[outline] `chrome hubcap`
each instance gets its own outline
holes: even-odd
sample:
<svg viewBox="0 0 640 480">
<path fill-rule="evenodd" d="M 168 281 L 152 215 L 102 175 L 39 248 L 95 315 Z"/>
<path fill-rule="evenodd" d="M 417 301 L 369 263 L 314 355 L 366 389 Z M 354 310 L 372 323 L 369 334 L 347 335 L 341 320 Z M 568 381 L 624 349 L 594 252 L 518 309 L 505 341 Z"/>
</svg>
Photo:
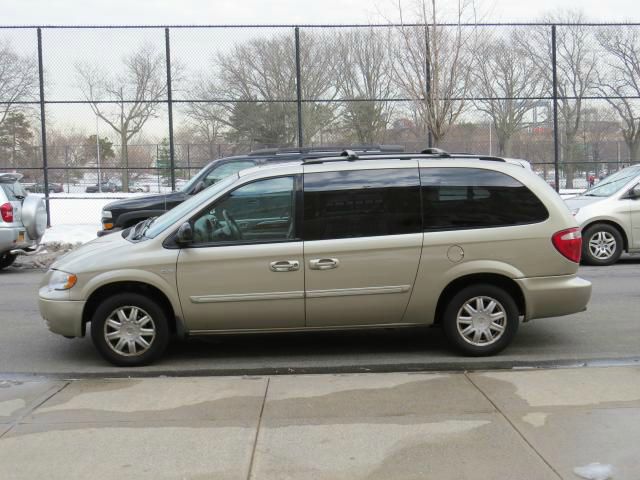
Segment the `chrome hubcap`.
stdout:
<svg viewBox="0 0 640 480">
<path fill-rule="evenodd" d="M 610 258 L 614 255 L 617 246 L 615 237 L 610 233 L 605 231 L 601 231 L 596 233 L 589 239 L 589 249 L 591 254 L 596 258 L 602 260 L 606 260 Z"/>
<path fill-rule="evenodd" d="M 502 337 L 505 331 L 507 322 L 506 312 L 503 306 L 496 300 L 490 297 L 484 296 L 479 296 L 466 301 L 457 313 L 457 329 L 462 338 L 468 343 L 475 346 L 486 346 L 494 343 Z"/>
<path fill-rule="evenodd" d="M 109 347 L 115 352 L 120 355 L 127 356 L 137 356 L 142 354 L 150 348 L 156 336 L 156 331 L 155 324 L 149 314 L 141 308 L 133 306 L 122 306 L 113 311 L 108 317 L 104 325 L 104 336 Z"/>
</svg>

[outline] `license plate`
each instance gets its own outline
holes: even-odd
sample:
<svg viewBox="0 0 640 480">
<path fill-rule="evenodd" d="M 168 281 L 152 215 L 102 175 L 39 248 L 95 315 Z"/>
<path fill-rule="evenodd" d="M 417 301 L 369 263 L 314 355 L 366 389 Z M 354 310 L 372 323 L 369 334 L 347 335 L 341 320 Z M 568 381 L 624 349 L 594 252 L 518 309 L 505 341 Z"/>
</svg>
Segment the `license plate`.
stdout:
<svg viewBox="0 0 640 480">
<path fill-rule="evenodd" d="M 24 242 L 25 238 L 25 232 L 21 231 L 18 235 L 18 239 L 17 242 L 20 243 Z"/>
</svg>

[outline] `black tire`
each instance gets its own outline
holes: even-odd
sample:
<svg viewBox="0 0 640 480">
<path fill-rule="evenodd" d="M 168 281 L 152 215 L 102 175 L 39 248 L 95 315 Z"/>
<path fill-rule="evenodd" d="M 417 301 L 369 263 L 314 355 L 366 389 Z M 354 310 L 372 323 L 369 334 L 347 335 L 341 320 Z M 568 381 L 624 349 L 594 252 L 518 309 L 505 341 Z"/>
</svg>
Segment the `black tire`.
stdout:
<svg viewBox="0 0 640 480">
<path fill-rule="evenodd" d="M 17 257 L 16 255 L 13 255 L 8 252 L 7 252 L 3 254 L 0 254 L 0 270 L 1 270 L 8 267 L 12 265 Z"/>
<path fill-rule="evenodd" d="M 135 293 L 121 293 L 109 297 L 101 302 L 91 318 L 91 337 L 96 348 L 105 359 L 117 366 L 141 366 L 150 364 L 161 356 L 167 347 L 170 336 L 167 314 L 155 301 L 145 296 Z M 125 308 L 125 314 L 128 307 L 135 307 L 143 311 L 150 317 L 155 331 L 155 336 L 148 342 L 150 346 L 140 354 L 133 354 L 129 355 L 118 353 L 115 348 L 106 338 L 106 332 L 105 324 L 112 314 L 120 308 Z M 143 348 L 136 344 L 135 348 Z"/>
<path fill-rule="evenodd" d="M 476 284 L 464 288 L 454 295 L 449 301 L 444 311 L 442 322 L 444 334 L 451 345 L 457 350 L 467 356 L 486 356 L 493 355 L 501 351 L 511 343 L 517 331 L 519 324 L 519 312 L 515 301 L 511 295 L 501 288 L 490 284 Z M 459 330 L 457 321 L 459 313 L 466 312 L 462 307 L 467 303 L 480 297 L 491 299 L 497 302 L 496 308 L 502 307 L 504 322 L 502 326 L 504 330 L 499 336 L 496 332 L 496 339 L 492 344 L 486 334 L 481 334 L 480 340 L 475 343 L 482 343 L 482 336 L 485 340 L 486 345 L 473 345 Z M 482 300 L 488 308 L 490 304 L 487 300 Z"/>
<path fill-rule="evenodd" d="M 618 229 L 608 224 L 603 223 L 599 223 L 591 226 L 583 232 L 582 255 L 581 259 L 584 264 L 596 266 L 606 266 L 611 265 L 617 262 L 622 254 L 623 250 L 623 238 Z M 604 252 L 601 256 L 596 256 L 590 246 L 590 242 L 598 235 L 600 235 L 608 238 L 612 238 L 615 242 L 615 247 L 611 256 L 605 256 Z"/>
</svg>

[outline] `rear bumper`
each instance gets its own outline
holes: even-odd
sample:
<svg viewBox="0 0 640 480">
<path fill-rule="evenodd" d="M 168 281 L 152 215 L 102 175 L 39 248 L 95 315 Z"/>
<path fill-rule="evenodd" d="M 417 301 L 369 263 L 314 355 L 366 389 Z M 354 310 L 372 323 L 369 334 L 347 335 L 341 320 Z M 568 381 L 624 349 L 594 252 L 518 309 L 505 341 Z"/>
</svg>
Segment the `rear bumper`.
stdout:
<svg viewBox="0 0 640 480">
<path fill-rule="evenodd" d="M 19 227 L 0 227 L 0 253 L 16 249 L 20 249 L 32 247 L 37 244 L 36 240 L 30 238 L 24 227 Z M 17 241 L 21 232 L 24 234 L 24 240 L 21 242 Z"/>
<path fill-rule="evenodd" d="M 85 303 L 84 301 L 54 300 L 45 299 L 39 296 L 39 307 L 41 315 L 45 321 L 50 331 L 54 333 L 69 337 L 80 337 L 84 336 L 82 325 L 82 315 Z"/>
<path fill-rule="evenodd" d="M 592 286 L 590 282 L 574 275 L 566 276 L 540 277 L 516 279 L 524 295 L 526 308 L 525 321 L 540 318 L 568 315 L 586 310 L 587 305 L 591 295 Z"/>
</svg>

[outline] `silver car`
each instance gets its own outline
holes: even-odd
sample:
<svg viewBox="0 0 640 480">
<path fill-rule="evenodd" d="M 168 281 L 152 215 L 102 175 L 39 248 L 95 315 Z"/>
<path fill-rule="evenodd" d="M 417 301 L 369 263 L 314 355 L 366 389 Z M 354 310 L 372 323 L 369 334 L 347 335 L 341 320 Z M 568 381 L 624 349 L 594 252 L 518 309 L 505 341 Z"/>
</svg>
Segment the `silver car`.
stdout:
<svg viewBox="0 0 640 480">
<path fill-rule="evenodd" d="M 581 195 L 565 200 L 583 230 L 582 262 L 591 265 L 601 266 L 610 265 L 617 262 L 623 252 L 634 253 L 640 253 L 640 165 L 635 165 L 623 169 L 607 177 Z"/>
<path fill-rule="evenodd" d="M 17 173 L 0 173 L 0 269 L 10 266 L 15 260 L 17 253 L 26 253 L 35 250 L 46 228 L 46 209 L 41 195 L 28 194 L 20 183 L 22 175 Z"/>
<path fill-rule="evenodd" d="M 591 284 L 577 276 L 581 241 L 580 228 L 559 196 L 540 178 L 521 165 L 494 158 L 435 154 L 406 154 L 360 155 L 345 151 L 346 156 L 308 159 L 302 162 L 244 170 L 216 183 L 158 218 L 146 220 L 127 230 L 95 239 L 56 262 L 42 280 L 38 306 L 51 331 L 69 337 L 84 337 L 88 323 L 96 349 L 115 365 L 133 366 L 149 363 L 162 355 L 172 333 L 180 336 L 237 333 L 400 327 L 439 324 L 453 347 L 467 355 L 494 355 L 512 342 L 521 320 L 566 315 L 584 310 L 591 294 Z"/>
</svg>

